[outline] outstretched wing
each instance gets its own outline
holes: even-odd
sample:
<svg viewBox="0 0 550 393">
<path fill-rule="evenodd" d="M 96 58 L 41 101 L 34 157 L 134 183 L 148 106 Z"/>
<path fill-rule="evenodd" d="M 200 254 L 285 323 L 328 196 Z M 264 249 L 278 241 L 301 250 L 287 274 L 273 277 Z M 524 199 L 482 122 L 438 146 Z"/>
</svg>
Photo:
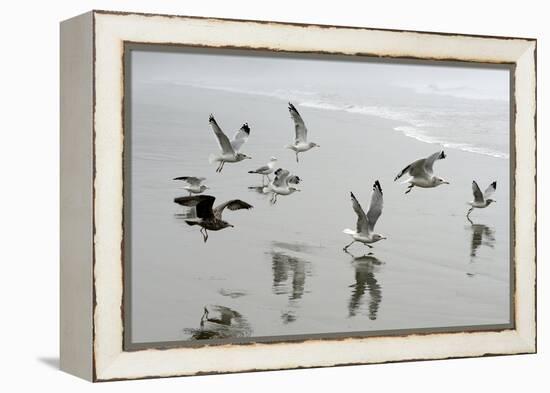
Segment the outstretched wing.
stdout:
<svg viewBox="0 0 550 393">
<path fill-rule="evenodd" d="M 188 207 L 196 207 L 196 216 L 203 219 L 212 218 L 214 213 L 212 208 L 215 198 L 214 196 L 206 195 L 200 195 L 196 196 L 190 196 L 178 197 L 174 199 L 174 202 L 180 205 Z"/>
<path fill-rule="evenodd" d="M 301 182 L 301 178 L 295 175 L 291 175 L 293 176 L 288 176 L 286 181 L 288 185 L 289 184 L 299 184 Z"/>
<path fill-rule="evenodd" d="M 358 217 L 356 228 L 356 232 L 359 233 L 367 233 L 368 229 L 368 222 L 367 217 L 361 206 L 354 195 L 352 191 L 351 193 L 351 197 L 353 210 L 354 210 Z"/>
<path fill-rule="evenodd" d="M 197 186 L 201 184 L 206 178 L 202 177 L 184 176 L 179 177 L 173 178 L 173 180 L 180 180 L 185 181 L 191 185 L 195 185 Z"/>
<path fill-rule="evenodd" d="M 217 123 L 212 113 L 209 118 L 209 122 L 217 138 L 218 142 L 223 154 L 234 154 L 235 152 L 228 138 L 221 129 Z"/>
<path fill-rule="evenodd" d="M 483 197 L 484 195 L 485 200 L 486 200 L 492 196 L 496 190 L 496 188 L 497 184 L 495 180 L 493 183 L 491 183 L 485 191 Z"/>
<path fill-rule="evenodd" d="M 286 185 L 287 179 L 290 174 L 291 173 L 287 170 L 280 168 L 275 171 L 275 177 L 273 181 L 273 185 L 277 187 L 281 187 Z"/>
<path fill-rule="evenodd" d="M 474 201 L 482 203 L 484 201 L 484 197 L 476 181 L 474 180 L 472 183 L 472 189 L 474 197 Z"/>
<path fill-rule="evenodd" d="M 371 200 L 368 211 L 366 215 L 368 223 L 367 227 L 368 233 L 372 232 L 379 218 L 382 213 L 383 205 L 383 193 L 380 184 L 378 180 L 376 180 L 373 186 L 373 191 L 371 196 Z"/>
<path fill-rule="evenodd" d="M 239 152 L 239 151 L 242 146 L 247 140 L 250 134 L 250 129 L 247 123 L 246 123 L 236 132 L 231 141 L 231 145 L 233 149 L 235 152 Z"/>
<path fill-rule="evenodd" d="M 247 209 L 251 209 L 253 206 L 249 204 L 248 203 L 238 199 L 233 199 L 235 200 L 230 200 L 219 205 L 214 209 L 214 213 L 215 217 L 221 219 L 222 213 L 225 208 L 232 210 Z"/>
<path fill-rule="evenodd" d="M 444 159 L 447 157 L 446 156 L 443 150 L 433 154 L 426 158 L 424 164 L 424 169 L 428 174 L 432 174 L 433 172 L 433 166 L 436 160 Z"/>
<path fill-rule="evenodd" d="M 447 158 L 443 150 L 439 152 L 435 153 L 426 158 L 419 159 L 410 164 L 398 173 L 394 180 L 395 182 L 400 178 L 407 173 L 414 177 L 421 177 L 433 174 L 433 165 L 436 160 Z"/>
<path fill-rule="evenodd" d="M 305 143 L 307 140 L 307 129 L 303 120 L 301 116 L 293 104 L 289 102 L 289 106 L 288 108 L 295 125 L 295 141 Z"/>
</svg>

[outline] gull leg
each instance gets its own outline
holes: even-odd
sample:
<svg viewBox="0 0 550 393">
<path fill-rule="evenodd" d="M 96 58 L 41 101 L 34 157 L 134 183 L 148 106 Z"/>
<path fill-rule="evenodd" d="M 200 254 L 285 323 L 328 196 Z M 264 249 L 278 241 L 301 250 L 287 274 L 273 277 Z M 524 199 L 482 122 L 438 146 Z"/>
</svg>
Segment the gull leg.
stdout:
<svg viewBox="0 0 550 393">
<path fill-rule="evenodd" d="M 300 153 L 296 152 L 296 161 L 298 164 L 299 161 L 299 159 L 298 154 Z"/>
<path fill-rule="evenodd" d="M 205 229 L 201 227 L 200 232 L 203 239 L 204 242 L 205 240 L 205 233 L 203 232 L 204 230 Z"/>
<path fill-rule="evenodd" d="M 224 161 L 220 161 L 216 170 L 216 172 L 220 172 L 220 168 L 223 162 Z"/>
<path fill-rule="evenodd" d="M 468 211 L 466 216 L 469 221 L 470 219 L 470 214 L 474 209 L 472 206 Z"/>
<path fill-rule="evenodd" d="M 208 239 L 208 233 L 206 229 L 204 231 L 205 236 L 204 237 L 204 242 L 206 243 Z"/>
<path fill-rule="evenodd" d="M 192 194 L 192 192 L 190 190 L 188 196 L 191 196 Z"/>
<path fill-rule="evenodd" d="M 353 241 L 344 247 L 343 250 L 345 252 L 347 252 L 348 248 L 354 243 L 356 242 L 354 239 Z"/>
<path fill-rule="evenodd" d="M 222 161 L 220 167 L 219 166 L 219 171 L 218 171 L 220 174 L 223 169 L 225 162 L 226 161 Z"/>
<path fill-rule="evenodd" d="M 414 186 L 413 184 L 409 184 L 407 191 L 404 193 L 407 194 L 412 190 Z"/>
</svg>

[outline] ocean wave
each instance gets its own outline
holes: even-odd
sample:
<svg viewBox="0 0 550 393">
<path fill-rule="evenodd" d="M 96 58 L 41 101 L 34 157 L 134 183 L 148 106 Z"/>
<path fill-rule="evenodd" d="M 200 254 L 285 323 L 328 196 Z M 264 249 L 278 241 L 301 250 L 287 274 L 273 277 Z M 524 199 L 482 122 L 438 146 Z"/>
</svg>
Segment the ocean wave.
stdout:
<svg viewBox="0 0 550 393">
<path fill-rule="evenodd" d="M 401 132 L 407 136 L 425 143 L 433 144 L 437 144 L 447 148 L 462 150 L 463 151 L 491 156 L 497 158 L 508 159 L 509 155 L 495 150 L 463 143 L 454 143 L 443 140 L 431 135 L 426 135 L 423 131 L 411 126 L 399 126 L 392 128 L 395 130 Z"/>
<path fill-rule="evenodd" d="M 293 101 L 299 106 L 322 110 L 335 111 L 341 111 L 350 113 L 376 117 L 407 124 L 394 127 L 394 130 L 401 132 L 406 136 L 425 143 L 436 144 L 449 148 L 506 159 L 510 158 L 508 154 L 486 147 L 477 146 L 467 143 L 450 142 L 436 132 L 431 132 L 425 128 L 437 129 L 443 119 L 447 122 L 452 122 L 451 116 L 460 115 L 450 110 L 446 112 L 429 109 L 417 109 L 402 107 L 390 107 L 375 105 L 360 105 L 347 103 L 343 98 L 333 94 L 322 94 L 312 91 L 293 89 L 277 89 L 269 91 L 234 87 L 230 86 L 220 86 L 189 82 L 175 82 L 175 84 L 199 88 L 275 98 L 287 101 Z"/>
</svg>

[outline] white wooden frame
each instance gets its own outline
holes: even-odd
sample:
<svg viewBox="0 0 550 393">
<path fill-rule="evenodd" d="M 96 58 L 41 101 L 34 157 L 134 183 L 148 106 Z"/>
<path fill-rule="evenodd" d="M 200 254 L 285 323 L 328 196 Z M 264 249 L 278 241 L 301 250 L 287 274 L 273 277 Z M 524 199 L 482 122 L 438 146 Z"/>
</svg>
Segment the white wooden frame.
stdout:
<svg viewBox="0 0 550 393">
<path fill-rule="evenodd" d="M 93 11 L 61 23 L 61 342 L 61 369 L 92 381 L 98 381 L 198 374 L 327 366 L 536 352 L 536 40 L 530 39 L 474 36 L 265 22 Z M 512 149 L 515 154 L 514 193 L 514 259 L 515 263 L 514 328 L 497 331 L 441 333 L 276 343 L 237 344 L 195 348 L 150 349 L 123 351 L 123 247 L 123 55 L 125 42 L 340 54 L 398 58 L 408 58 L 514 64 L 515 139 Z"/>
</svg>

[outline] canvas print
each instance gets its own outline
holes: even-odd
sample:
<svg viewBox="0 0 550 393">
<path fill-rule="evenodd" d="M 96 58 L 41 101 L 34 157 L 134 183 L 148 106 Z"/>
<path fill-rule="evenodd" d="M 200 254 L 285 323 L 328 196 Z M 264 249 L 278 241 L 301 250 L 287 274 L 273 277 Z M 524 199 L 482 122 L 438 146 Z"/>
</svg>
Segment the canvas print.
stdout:
<svg viewBox="0 0 550 393">
<path fill-rule="evenodd" d="M 267 341 L 441 331 L 496 330 L 512 326 L 511 198 L 511 69 L 504 66 L 266 52 L 136 45 L 125 52 L 125 337 L 128 347 Z"/>
</svg>

